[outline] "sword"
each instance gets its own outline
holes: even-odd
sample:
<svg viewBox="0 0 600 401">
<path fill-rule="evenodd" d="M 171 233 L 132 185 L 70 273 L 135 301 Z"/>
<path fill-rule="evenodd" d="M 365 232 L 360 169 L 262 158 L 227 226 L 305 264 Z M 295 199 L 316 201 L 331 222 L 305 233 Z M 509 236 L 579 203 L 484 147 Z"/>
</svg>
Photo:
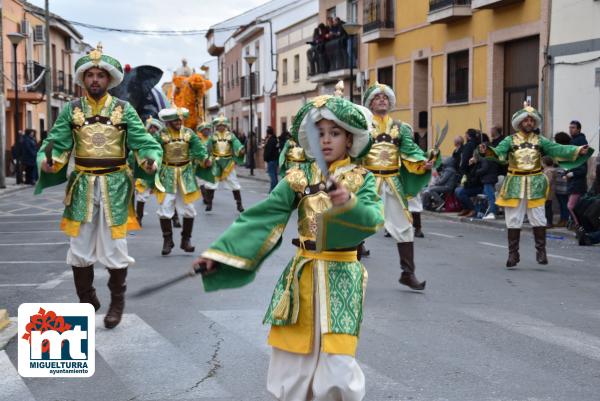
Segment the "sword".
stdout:
<svg viewBox="0 0 600 401">
<path fill-rule="evenodd" d="M 332 191 L 336 189 L 336 186 L 330 178 L 328 167 L 323 153 L 321 148 L 319 136 L 319 132 L 315 124 L 306 124 L 306 130 L 307 138 L 309 145 L 311 153 L 319 168 L 325 177 L 325 182 L 326 192 Z"/>
<path fill-rule="evenodd" d="M 51 138 L 44 149 L 44 152 L 46 157 L 46 161 L 49 167 L 53 166 L 53 160 L 52 156 L 54 144 L 54 142 Z"/>
<path fill-rule="evenodd" d="M 444 127 L 440 132 L 439 124 L 436 123 L 436 137 L 433 148 L 434 152 L 432 152 L 429 158 L 430 161 L 434 158 L 434 154 L 437 154 L 441 145 L 443 142 L 448 132 L 449 127 L 448 125 L 448 121 L 446 121 L 446 123 Z"/>
<path fill-rule="evenodd" d="M 202 274 L 206 272 L 207 268 L 205 264 L 199 265 L 194 265 L 190 271 L 184 274 L 180 275 L 168 280 L 158 284 L 146 287 L 138 291 L 130 296 L 133 298 L 137 298 L 144 297 L 171 286 L 190 277 L 192 277 L 198 274 Z"/>
</svg>

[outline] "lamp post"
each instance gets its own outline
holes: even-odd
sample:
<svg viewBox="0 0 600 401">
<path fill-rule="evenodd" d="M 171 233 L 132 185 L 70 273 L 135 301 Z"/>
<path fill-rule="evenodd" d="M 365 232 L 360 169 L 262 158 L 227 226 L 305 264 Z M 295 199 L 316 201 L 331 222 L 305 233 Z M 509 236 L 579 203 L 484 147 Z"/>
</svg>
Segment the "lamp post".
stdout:
<svg viewBox="0 0 600 401">
<path fill-rule="evenodd" d="M 15 167 L 16 184 L 21 184 L 21 176 L 19 155 L 20 151 L 19 136 L 18 137 L 19 127 L 19 115 L 18 117 L 19 110 L 18 81 L 17 49 L 20 42 L 25 39 L 25 35 L 18 33 L 9 33 L 7 36 L 12 44 L 13 46 L 13 54 L 14 66 L 13 70 L 14 78 L 14 90 L 15 94 L 14 105 L 14 138 L 15 142 L 14 144 L 17 156 Z"/>
<path fill-rule="evenodd" d="M 249 55 L 244 57 L 245 61 L 248 63 L 249 69 L 249 76 L 248 83 L 249 87 L 250 115 L 249 121 L 250 123 L 250 164 L 249 162 L 250 170 L 250 175 L 254 175 L 255 161 L 254 133 L 253 128 L 253 120 L 252 101 L 253 91 L 252 66 L 258 57 Z"/>
<path fill-rule="evenodd" d="M 350 48 L 349 50 L 350 64 L 350 77 L 349 94 L 349 98 L 353 103 L 354 72 L 354 41 L 357 37 L 363 25 L 356 23 L 345 23 L 343 26 L 348 36 Z M 358 49 L 358 42 L 357 47 Z"/>
</svg>

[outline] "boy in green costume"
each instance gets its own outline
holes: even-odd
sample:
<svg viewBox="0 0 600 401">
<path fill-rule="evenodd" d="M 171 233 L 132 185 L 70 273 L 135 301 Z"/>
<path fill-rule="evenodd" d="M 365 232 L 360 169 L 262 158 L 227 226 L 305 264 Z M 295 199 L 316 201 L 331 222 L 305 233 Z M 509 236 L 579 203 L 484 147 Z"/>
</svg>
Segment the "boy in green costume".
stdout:
<svg viewBox="0 0 600 401">
<path fill-rule="evenodd" d="M 267 382 L 268 391 L 279 400 L 308 400 L 311 394 L 316 400 L 329 400 L 332 393 L 339 394 L 339 400 L 361 401 L 365 393 L 364 376 L 354 357 L 363 313 L 363 304 L 367 279 L 366 269 L 357 259 L 357 248 L 361 241 L 378 231 L 383 224 L 383 205 L 376 192 L 374 175 L 350 161 L 368 150 L 371 112 L 339 97 L 321 96 L 308 102 L 297 114 L 292 131 L 309 158 L 313 158 L 307 135 L 317 135 L 334 189 L 327 193 L 327 175 L 320 170 L 316 162 L 310 163 L 309 168 L 291 168 L 267 199 L 244 212 L 223 235 L 195 261 L 208 267 L 203 279 L 205 291 L 239 287 L 251 282 L 263 261 L 280 245 L 282 233 L 293 211 L 298 208 L 298 238 L 291 241 L 298 249 L 296 255 L 285 268 L 276 286 L 264 320 L 271 325 L 268 343 L 273 347 Z"/>
</svg>

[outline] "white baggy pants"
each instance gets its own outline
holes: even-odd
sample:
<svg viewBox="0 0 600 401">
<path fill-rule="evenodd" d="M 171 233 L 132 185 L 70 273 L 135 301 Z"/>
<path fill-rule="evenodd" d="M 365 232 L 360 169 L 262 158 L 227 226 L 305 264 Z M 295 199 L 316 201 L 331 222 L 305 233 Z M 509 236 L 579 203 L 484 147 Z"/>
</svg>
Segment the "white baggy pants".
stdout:
<svg viewBox="0 0 600 401">
<path fill-rule="evenodd" d="M 384 181 L 381 186 L 380 195 L 383 199 L 384 203 L 384 217 L 385 219 L 384 226 L 388 233 L 399 243 L 410 242 L 414 242 L 414 230 L 412 224 L 407 215 L 407 211 L 397 197 L 393 190 Z"/>
<path fill-rule="evenodd" d="M 222 183 L 225 188 L 231 190 L 241 190 L 241 186 L 237 177 L 236 169 L 233 169 L 227 177 L 222 181 L 215 181 L 214 183 L 206 182 L 205 185 L 206 189 L 216 190 L 219 188 L 219 184 Z"/>
<path fill-rule="evenodd" d="M 79 267 L 86 267 L 98 262 L 109 268 L 126 268 L 131 264 L 136 263 L 134 259 L 128 255 L 128 250 L 126 238 L 118 239 L 112 239 L 111 229 L 107 222 L 105 215 L 105 206 L 101 194 L 100 179 L 94 181 L 93 207 L 92 220 L 88 223 L 81 223 L 79 231 L 79 236 L 70 238 L 70 247 L 67 255 L 66 262 L 69 265 Z"/>
<path fill-rule="evenodd" d="M 365 395 L 365 377 L 355 358 L 351 356 L 325 353 L 320 350 L 320 302 L 313 302 L 314 308 L 314 334 L 313 349 L 310 354 L 301 354 L 284 351 L 273 347 L 269 367 L 267 382 L 267 389 L 278 401 L 362 401 Z M 317 278 L 318 274 L 314 274 L 315 299 L 319 299 Z"/>
<path fill-rule="evenodd" d="M 196 211 L 193 203 L 186 204 L 183 199 L 183 194 L 179 189 L 176 194 L 166 193 L 162 203 L 159 206 L 157 213 L 160 218 L 171 219 L 177 209 L 178 214 L 185 218 L 194 218 L 196 215 Z"/>
<path fill-rule="evenodd" d="M 516 229 L 521 229 L 525 215 L 527 215 L 530 223 L 533 227 L 545 227 L 547 224 L 545 213 L 545 206 L 541 206 L 533 208 L 527 208 L 527 199 L 521 199 L 517 207 L 504 207 L 506 224 L 507 228 Z"/>
</svg>

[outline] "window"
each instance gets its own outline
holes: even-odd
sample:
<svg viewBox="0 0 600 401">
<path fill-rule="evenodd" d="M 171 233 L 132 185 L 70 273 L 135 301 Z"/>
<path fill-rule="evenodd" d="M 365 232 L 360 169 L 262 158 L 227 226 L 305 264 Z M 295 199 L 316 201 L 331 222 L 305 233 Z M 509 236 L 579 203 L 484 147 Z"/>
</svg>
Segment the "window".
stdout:
<svg viewBox="0 0 600 401">
<path fill-rule="evenodd" d="M 298 54 L 294 56 L 294 80 L 295 82 L 300 80 L 300 61 L 299 56 Z"/>
<path fill-rule="evenodd" d="M 469 67 L 469 50 L 465 50 L 447 55 L 447 103 L 453 103 L 468 102 L 468 89 Z"/>
<path fill-rule="evenodd" d="M 282 66 L 282 79 L 283 85 L 287 85 L 288 79 L 288 61 L 287 59 L 283 59 Z"/>
<path fill-rule="evenodd" d="M 236 60 L 235 71 L 235 85 L 238 86 L 239 84 L 239 60 Z"/>
<path fill-rule="evenodd" d="M 334 18 L 336 17 L 336 8 L 335 6 L 328 9 L 327 9 L 326 13 L 326 17 L 329 18 L 329 17 Z"/>
<path fill-rule="evenodd" d="M 254 68 L 255 72 L 257 72 L 259 71 L 260 61 L 259 63 L 260 53 L 260 43 L 261 42 L 257 41 L 255 43 L 255 52 L 254 54 L 257 58 L 256 62 L 254 64 Z"/>
<path fill-rule="evenodd" d="M 382 84 L 388 85 L 389 87 L 393 88 L 393 66 L 389 66 L 387 67 L 379 68 L 377 71 L 377 81 Z"/>
<path fill-rule="evenodd" d="M 352 23 L 357 23 L 358 19 L 358 0 L 348 0 L 347 5 L 347 22 Z"/>
</svg>

